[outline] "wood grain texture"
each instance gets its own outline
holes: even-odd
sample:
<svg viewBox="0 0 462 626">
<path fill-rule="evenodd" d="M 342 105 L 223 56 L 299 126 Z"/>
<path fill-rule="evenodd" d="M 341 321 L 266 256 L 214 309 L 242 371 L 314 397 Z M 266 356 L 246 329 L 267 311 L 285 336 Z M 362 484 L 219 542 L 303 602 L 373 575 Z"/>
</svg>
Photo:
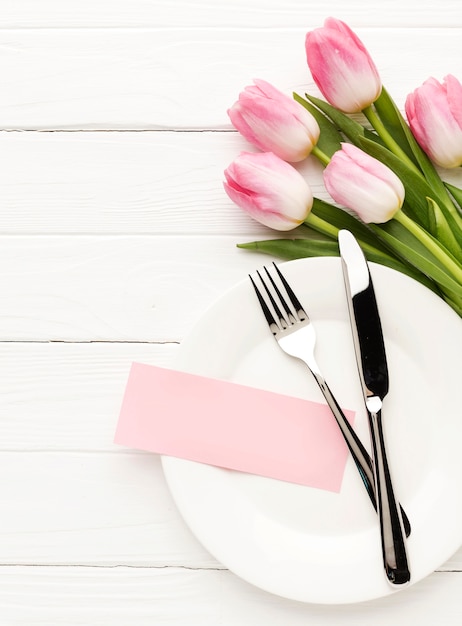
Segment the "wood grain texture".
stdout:
<svg viewBox="0 0 462 626">
<path fill-rule="evenodd" d="M 2 234 L 70 234 L 209 235 L 270 234 L 270 230 L 261 226 L 230 201 L 223 188 L 224 170 L 238 154 L 249 146 L 241 136 L 234 132 L 182 132 L 95 132 L 23 133 L 0 132 L 0 165 L 5 183 L 0 186 L 0 205 L 2 209 Z M 313 157 L 299 166 L 318 197 L 328 198 L 322 182 L 321 168 Z"/>
<path fill-rule="evenodd" d="M 319 26 L 327 16 L 332 15 L 347 21 L 354 26 L 411 27 L 460 26 L 462 22 L 458 0 L 445 0 L 444 9 L 434 10 L 436 5 L 428 0 L 420 1 L 418 11 L 415 3 L 398 0 L 389 0 L 385 3 L 380 0 L 369 0 L 366 5 L 362 0 L 351 0 L 347 3 L 337 0 L 325 0 L 321 3 L 309 3 L 305 0 L 291 0 L 285 3 L 278 0 L 231 0 L 224 3 L 217 3 L 210 0 L 196 0 L 192 3 L 187 0 L 82 0 L 40 0 L 40 11 L 35 0 L 2 0 L 2 28 L 93 28 L 148 27 L 171 28 L 232 27 L 293 28 L 308 20 Z"/>
<path fill-rule="evenodd" d="M 65 243 L 67 235 L 103 235 L 234 236 L 235 241 L 269 238 L 281 235 L 255 222 L 230 200 L 223 189 L 224 170 L 242 151 L 252 149 L 242 136 L 235 132 L 177 132 L 173 131 L 117 132 L 0 132 L 0 166 L 4 183 L 0 185 L 1 235 L 62 235 Z M 316 197 L 332 202 L 323 183 L 321 166 L 314 156 L 295 166 L 306 179 Z M 442 172 L 444 180 L 462 186 L 462 174 L 457 169 Z"/>
<path fill-rule="evenodd" d="M 411 589 L 377 601 L 357 605 L 331 606 L 306 605 L 281 599 L 254 588 L 227 571 L 200 571 L 184 569 L 70 568 L 18 567 L 0 569 L 0 613 L 11 626 L 22 624 L 30 626 L 54 624 L 103 626 L 136 622 L 137 626 L 165 625 L 214 626 L 253 626 L 260 624 L 303 626 L 307 624 L 362 626 L 394 624 L 401 626 L 412 624 L 443 624 L 447 626 L 459 626 L 462 613 L 460 606 L 454 600 L 460 588 L 462 574 L 435 573 Z"/>
<path fill-rule="evenodd" d="M 23 453 L 0 453 L 0 465 L 3 475 L 12 477 L 1 489 L 0 564 L 47 565 L 76 565 L 113 566 L 117 565 L 166 567 L 170 565 L 200 568 L 221 566 L 204 550 L 193 536 L 178 513 L 167 487 L 158 456 L 132 452 L 119 448 L 112 453 L 102 454 L 75 451 Z M 61 417 L 72 429 L 72 414 L 66 413 Z M 45 418 L 41 418 L 43 428 L 52 438 L 52 430 L 47 428 Z"/>
<path fill-rule="evenodd" d="M 226 111 L 253 77 L 265 78 L 287 93 L 317 92 L 306 67 L 304 35 L 331 14 L 349 22 L 367 45 L 388 88 L 402 110 L 406 95 L 429 76 L 460 75 L 462 20 L 459 0 L 414 3 L 391 0 L 307 2 L 303 0 L 233 0 L 217 3 L 206 0 L 0 0 L 0 171 L 0 573 L 0 622 L 1 626 L 80 625 L 266 626 L 408 624 L 459 626 L 461 622 L 462 548 L 426 580 L 392 597 L 355 606 L 329 607 L 292 603 L 255 588 L 234 576 L 201 546 L 182 520 L 169 493 L 158 457 L 113 445 L 113 435 L 131 361 L 173 367 L 180 343 L 211 303 L 270 258 L 235 249 L 236 242 L 278 236 L 250 219 L 229 201 L 222 188 L 223 170 L 248 144 L 232 130 Z M 326 198 L 320 166 L 310 159 L 299 167 L 318 197 Z M 460 171 L 444 175 L 462 187 Z"/>
<path fill-rule="evenodd" d="M 174 367 L 174 360 L 179 348 L 179 344 L 117 343 L 98 342 L 94 343 L 62 343 L 58 342 L 30 343 L 11 342 L 0 344 L 0 370 L 2 374 L 2 384 L 0 390 L 0 452 L 80 452 L 103 453 L 129 451 L 113 444 L 116 424 L 131 364 L 135 361 L 162 367 Z"/>
<path fill-rule="evenodd" d="M 237 237 L 187 237 L 181 236 L 145 237 L 23 237 L 4 237 L 0 250 L 2 307 L 0 311 L 0 339 L 10 341 L 124 341 L 165 342 L 181 340 L 210 305 L 227 290 L 272 257 L 236 249 Z"/>
<path fill-rule="evenodd" d="M 0 30 L 0 58 L 3 68 L 0 89 L 0 128 L 7 129 L 216 129 L 231 128 L 226 112 L 244 86 L 256 78 L 266 79 L 285 92 L 316 92 L 306 64 L 304 43 L 306 31 L 315 26 L 308 15 L 303 25 L 293 29 L 224 28 L 184 30 L 128 29 L 58 29 Z M 440 79 L 448 73 L 459 74 L 462 49 L 462 29 L 454 24 L 449 28 L 418 29 L 401 27 L 392 31 L 379 27 L 358 28 L 357 32 L 371 52 L 384 81 L 399 105 L 403 107 L 405 96 L 432 75 Z"/>
<path fill-rule="evenodd" d="M 220 567 L 192 536 L 177 512 L 166 485 L 158 455 L 137 452 L 112 443 L 124 388 L 132 360 L 173 368 L 178 345 L 96 344 L 49 343 L 29 344 L 1 344 L 3 381 L 0 397 L 0 466 L 2 475 L 11 478 L 0 485 L 0 564 L 43 564 L 110 566 L 121 565 L 159 567 L 172 565 L 197 568 Z M 462 570 L 462 549 L 439 569 L 445 571 Z"/>
<path fill-rule="evenodd" d="M 118 566 L 167 568 L 171 566 L 196 569 L 223 568 L 196 540 L 179 514 L 168 490 L 157 455 L 120 451 L 106 454 L 66 451 L 54 453 L 49 452 L 22 454 L 1 452 L 0 457 L 2 475 L 11 479 L 1 487 L 0 566 L 15 565 L 35 566 L 40 565 L 82 565 L 98 567 L 113 567 Z M 447 562 L 440 565 L 438 571 L 462 572 L 462 550 L 458 550 Z"/>
</svg>

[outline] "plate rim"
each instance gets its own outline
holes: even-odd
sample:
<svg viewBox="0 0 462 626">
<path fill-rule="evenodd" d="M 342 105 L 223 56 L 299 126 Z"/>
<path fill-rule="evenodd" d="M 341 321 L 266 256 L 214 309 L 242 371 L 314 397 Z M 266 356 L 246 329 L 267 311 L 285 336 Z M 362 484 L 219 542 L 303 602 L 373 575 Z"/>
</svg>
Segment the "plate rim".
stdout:
<svg viewBox="0 0 462 626">
<path fill-rule="evenodd" d="M 374 282 L 379 281 L 375 288 L 380 292 L 382 279 L 387 276 L 415 287 L 423 295 L 429 298 L 429 306 L 443 312 L 454 325 L 461 324 L 458 328 L 459 333 L 462 328 L 462 321 L 454 311 L 435 294 L 413 279 L 390 268 L 373 263 L 369 263 Z M 196 527 L 182 501 L 174 477 L 175 467 L 201 465 L 194 462 L 162 456 L 161 459 L 165 477 L 173 498 L 185 522 L 202 545 L 216 557 L 217 550 L 210 549 L 210 541 L 205 540 L 200 531 Z M 248 277 L 236 283 L 228 289 L 210 305 L 193 327 L 181 345 L 176 361 L 180 363 L 185 354 L 201 334 L 210 317 L 214 317 L 216 309 L 221 307 L 229 298 L 234 296 L 248 281 Z M 289 592 L 271 588 L 252 577 L 247 576 L 236 567 L 230 567 L 227 559 L 220 555 L 219 561 L 243 579 L 260 588 L 270 592 L 287 598 L 304 602 L 315 603 L 319 602 L 309 594 L 305 597 L 293 596 Z M 338 270 L 341 260 L 337 257 L 311 257 L 280 262 L 281 267 L 288 268 L 319 266 Z M 329 604 L 348 603 L 374 599 L 396 591 L 388 585 L 377 592 L 363 597 L 354 596 L 350 599 L 343 594 L 338 597 L 323 597 L 320 603 Z M 444 556 L 443 560 L 425 571 L 417 579 L 413 579 L 410 586 L 430 573 L 447 559 L 462 543 L 462 532 L 456 543 L 456 547 Z M 194 366 L 190 371 L 194 372 Z"/>
</svg>

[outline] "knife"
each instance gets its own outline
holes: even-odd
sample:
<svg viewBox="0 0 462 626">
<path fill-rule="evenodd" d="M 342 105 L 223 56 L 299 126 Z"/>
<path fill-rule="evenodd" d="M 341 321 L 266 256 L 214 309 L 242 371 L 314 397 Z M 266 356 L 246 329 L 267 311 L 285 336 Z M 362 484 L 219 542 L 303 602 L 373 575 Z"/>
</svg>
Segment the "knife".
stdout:
<svg viewBox="0 0 462 626">
<path fill-rule="evenodd" d="M 378 514 L 380 523 L 383 563 L 388 581 L 393 585 L 404 585 L 410 581 L 410 577 L 403 520 L 399 504 L 395 496 L 387 458 L 385 441 L 382 423 L 382 405 L 389 388 L 388 370 L 382 329 L 373 285 L 366 259 L 358 243 L 352 233 L 346 230 L 340 230 L 338 236 L 339 245 L 356 357 L 370 429 Z"/>
</svg>

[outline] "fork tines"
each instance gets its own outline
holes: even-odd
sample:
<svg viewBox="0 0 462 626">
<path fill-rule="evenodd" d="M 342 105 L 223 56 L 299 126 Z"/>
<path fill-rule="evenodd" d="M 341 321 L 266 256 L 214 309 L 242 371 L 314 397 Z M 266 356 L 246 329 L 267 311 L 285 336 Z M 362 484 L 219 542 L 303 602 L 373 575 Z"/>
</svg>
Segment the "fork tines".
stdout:
<svg viewBox="0 0 462 626">
<path fill-rule="evenodd" d="M 291 326 L 297 322 L 305 321 L 308 317 L 298 299 L 282 273 L 273 261 L 273 267 L 277 275 L 275 280 L 266 266 L 264 267 L 266 278 L 258 271 L 256 272 L 264 289 L 259 288 L 255 280 L 249 275 L 265 317 L 274 334 L 278 331 L 272 326 L 275 325 L 280 330 L 284 330 Z"/>
</svg>

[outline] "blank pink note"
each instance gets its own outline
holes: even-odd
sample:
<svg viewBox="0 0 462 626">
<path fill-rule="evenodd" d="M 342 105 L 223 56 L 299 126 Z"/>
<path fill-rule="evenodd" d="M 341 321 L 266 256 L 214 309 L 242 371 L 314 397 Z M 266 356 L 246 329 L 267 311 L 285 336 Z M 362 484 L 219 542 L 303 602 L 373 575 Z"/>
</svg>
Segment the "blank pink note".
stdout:
<svg viewBox="0 0 462 626">
<path fill-rule="evenodd" d="M 115 443 L 125 446 L 273 478 L 336 492 L 340 489 L 348 454 L 348 450 L 333 416 L 327 405 L 238 384 L 134 362 L 131 369 L 123 400 L 115 437 Z M 353 423 L 354 413 L 346 411 L 347 418 Z"/>
</svg>

